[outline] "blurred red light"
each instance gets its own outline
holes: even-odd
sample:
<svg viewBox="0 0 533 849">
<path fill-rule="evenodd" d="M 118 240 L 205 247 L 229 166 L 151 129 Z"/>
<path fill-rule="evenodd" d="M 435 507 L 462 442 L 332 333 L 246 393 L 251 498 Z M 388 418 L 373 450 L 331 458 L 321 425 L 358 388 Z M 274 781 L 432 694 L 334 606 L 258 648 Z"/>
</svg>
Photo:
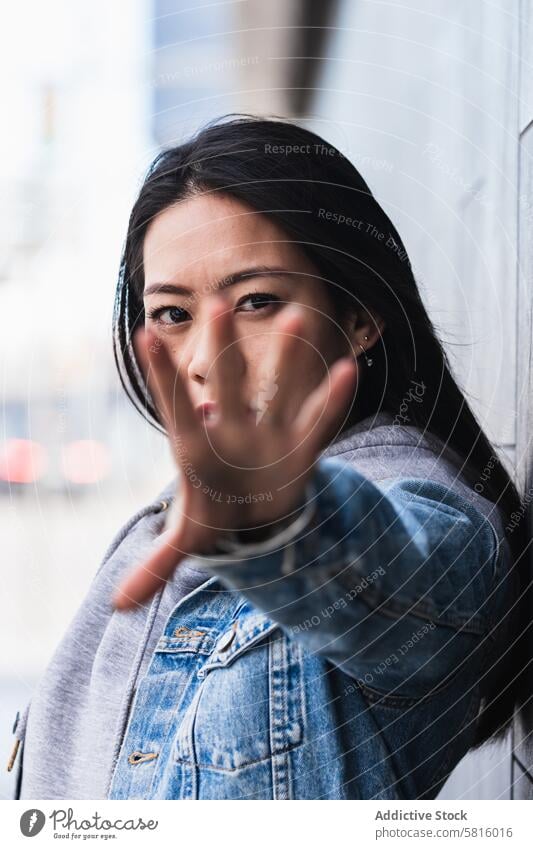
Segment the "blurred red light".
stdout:
<svg viewBox="0 0 533 849">
<path fill-rule="evenodd" d="M 31 440 L 25 439 L 12 438 L 5 441 L 2 447 L 0 455 L 0 479 L 13 483 L 31 483 L 40 478 L 46 469 L 47 465 L 46 451 L 41 444 Z"/>
</svg>

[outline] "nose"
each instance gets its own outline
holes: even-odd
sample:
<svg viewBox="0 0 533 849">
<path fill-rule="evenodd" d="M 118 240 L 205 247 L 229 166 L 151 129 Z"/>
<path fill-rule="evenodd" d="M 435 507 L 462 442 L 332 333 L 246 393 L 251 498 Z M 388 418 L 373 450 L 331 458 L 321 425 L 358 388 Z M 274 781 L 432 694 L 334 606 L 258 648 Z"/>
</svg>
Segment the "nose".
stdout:
<svg viewBox="0 0 533 849">
<path fill-rule="evenodd" d="M 192 334 L 190 341 L 187 368 L 187 375 L 189 379 L 202 385 L 205 384 L 208 378 L 210 366 L 209 339 L 210 328 L 209 321 L 204 319 L 196 328 L 196 333 Z"/>
<path fill-rule="evenodd" d="M 229 345 L 228 350 L 216 350 L 212 344 L 213 324 L 213 319 L 206 309 L 202 317 L 198 316 L 195 331 L 190 336 L 186 363 L 184 363 L 188 379 L 202 386 L 210 383 L 214 383 L 213 358 L 224 356 L 229 357 L 235 378 L 243 375 L 246 370 L 244 353 L 238 343 Z"/>
</svg>

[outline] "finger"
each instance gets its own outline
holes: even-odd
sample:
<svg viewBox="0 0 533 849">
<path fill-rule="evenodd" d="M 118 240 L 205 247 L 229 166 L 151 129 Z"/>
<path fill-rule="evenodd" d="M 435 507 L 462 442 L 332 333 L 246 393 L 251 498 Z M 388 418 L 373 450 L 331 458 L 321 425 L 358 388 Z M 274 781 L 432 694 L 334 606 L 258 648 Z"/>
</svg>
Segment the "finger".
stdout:
<svg viewBox="0 0 533 849">
<path fill-rule="evenodd" d="M 334 363 L 330 371 L 315 390 L 308 396 L 295 420 L 294 425 L 296 438 L 299 444 L 309 440 L 308 449 L 314 452 L 322 450 L 331 440 L 348 415 L 355 398 L 359 372 L 355 358 L 349 357 L 343 357 Z"/>
<path fill-rule="evenodd" d="M 274 336 L 275 350 L 275 364 L 270 373 L 263 378 L 259 400 L 263 401 L 263 414 L 267 413 L 266 420 L 269 424 L 282 425 L 288 420 L 294 389 L 293 383 L 288 379 L 292 369 L 287 369 L 287 364 L 298 362 L 301 366 L 302 360 L 309 351 L 309 344 L 303 335 L 304 321 L 303 309 L 295 304 L 291 304 L 282 314 L 276 322 Z"/>
<path fill-rule="evenodd" d="M 212 329 L 210 336 L 210 352 L 212 365 L 210 371 L 214 386 L 215 400 L 218 406 L 221 420 L 242 420 L 246 415 L 247 408 L 242 385 L 242 376 L 244 372 L 244 358 L 235 333 L 234 316 L 230 305 L 225 295 L 217 294 L 212 299 L 210 306 L 211 311 Z"/>
<path fill-rule="evenodd" d="M 167 430 L 170 436 L 176 437 L 178 433 L 193 432 L 198 428 L 198 420 L 187 390 L 181 377 L 170 357 L 163 339 L 156 336 L 150 329 L 140 328 L 136 341 L 148 388 L 161 415 Z"/>
<path fill-rule="evenodd" d="M 174 425 L 172 412 L 172 406 L 170 401 L 173 397 L 174 370 L 169 367 L 168 356 L 163 340 L 158 337 L 150 330 L 141 327 L 136 334 L 136 345 L 141 363 L 143 374 L 149 391 L 154 401 L 156 408 L 164 423 L 167 430 Z"/>
<path fill-rule="evenodd" d="M 142 565 L 133 571 L 119 587 L 112 599 L 113 606 L 120 610 L 126 610 L 143 603 L 153 596 L 169 579 L 179 564 L 187 555 L 179 547 L 180 534 L 175 532 Z"/>
</svg>

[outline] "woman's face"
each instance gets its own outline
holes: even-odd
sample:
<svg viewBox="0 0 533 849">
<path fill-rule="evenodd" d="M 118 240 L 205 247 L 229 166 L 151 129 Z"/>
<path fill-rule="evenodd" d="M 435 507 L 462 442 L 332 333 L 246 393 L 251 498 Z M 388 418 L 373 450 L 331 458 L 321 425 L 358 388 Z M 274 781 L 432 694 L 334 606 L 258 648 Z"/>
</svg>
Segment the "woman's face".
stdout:
<svg viewBox="0 0 533 849">
<path fill-rule="evenodd" d="M 184 380 L 194 407 L 214 401 L 212 364 L 211 323 L 206 306 L 211 295 L 221 287 L 234 316 L 234 326 L 242 355 L 239 360 L 246 400 L 252 410 L 261 409 L 261 403 L 274 397 L 279 380 L 289 379 L 293 387 L 290 415 L 296 414 L 302 402 L 322 379 L 335 359 L 350 350 L 349 339 L 334 319 L 333 307 L 325 285 L 319 278 L 318 272 L 305 255 L 272 220 L 228 195 L 197 196 L 168 208 L 154 218 L 146 233 L 143 253 L 145 325 L 163 339 L 176 368 Z M 275 318 L 292 303 L 302 307 L 304 355 L 297 360 L 276 365 L 280 335 L 275 328 Z"/>
</svg>

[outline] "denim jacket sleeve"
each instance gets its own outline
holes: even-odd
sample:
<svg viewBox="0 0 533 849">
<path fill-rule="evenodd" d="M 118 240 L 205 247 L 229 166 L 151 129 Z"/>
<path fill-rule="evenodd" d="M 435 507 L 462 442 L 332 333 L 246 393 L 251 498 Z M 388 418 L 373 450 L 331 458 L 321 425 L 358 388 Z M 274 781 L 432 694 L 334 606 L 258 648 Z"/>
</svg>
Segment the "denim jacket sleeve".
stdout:
<svg viewBox="0 0 533 849">
<path fill-rule="evenodd" d="M 372 482 L 354 467 L 336 458 L 318 459 L 298 517 L 265 542 L 246 545 L 226 545 L 227 552 L 214 555 L 196 555 L 204 568 L 216 575 L 227 586 L 244 594 L 255 606 L 276 621 L 287 634 L 303 641 L 309 651 L 322 655 L 352 677 L 374 685 L 378 691 L 416 699 L 441 686 L 463 664 L 469 661 L 490 629 L 497 595 L 496 572 L 502 546 L 491 522 L 466 498 L 438 481 L 409 477 Z"/>
</svg>

